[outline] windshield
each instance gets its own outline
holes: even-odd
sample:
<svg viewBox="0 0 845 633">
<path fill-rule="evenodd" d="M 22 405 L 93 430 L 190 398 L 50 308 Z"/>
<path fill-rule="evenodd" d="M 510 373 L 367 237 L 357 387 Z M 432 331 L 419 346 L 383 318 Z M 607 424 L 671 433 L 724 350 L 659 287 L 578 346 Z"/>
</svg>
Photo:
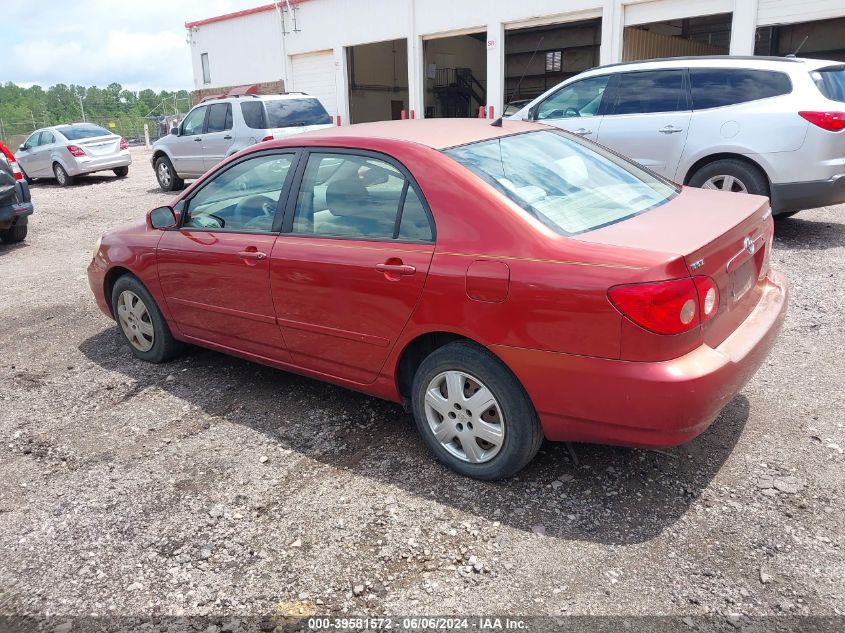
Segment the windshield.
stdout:
<svg viewBox="0 0 845 633">
<path fill-rule="evenodd" d="M 545 224 L 561 234 L 572 235 L 615 223 L 663 204 L 674 197 L 678 191 L 674 185 L 597 146 L 587 146 L 585 141 L 575 140 L 558 131 L 544 130 L 503 137 L 449 149 L 445 153 L 475 173 Z"/>
<path fill-rule="evenodd" d="M 831 66 L 833 67 L 822 68 L 812 72 L 811 76 L 819 91 L 827 98 L 834 101 L 845 102 L 845 66 Z"/>
<path fill-rule="evenodd" d="M 56 129 L 68 140 L 78 140 L 88 138 L 111 135 L 112 133 L 101 127 L 94 125 L 73 125 L 75 126 L 59 127 Z"/>
<path fill-rule="evenodd" d="M 262 129 L 329 124 L 333 121 L 322 105 L 316 98 L 298 98 L 296 99 L 277 99 L 264 101 L 264 115 L 261 121 L 246 121 L 251 128 L 260 125 Z"/>
</svg>

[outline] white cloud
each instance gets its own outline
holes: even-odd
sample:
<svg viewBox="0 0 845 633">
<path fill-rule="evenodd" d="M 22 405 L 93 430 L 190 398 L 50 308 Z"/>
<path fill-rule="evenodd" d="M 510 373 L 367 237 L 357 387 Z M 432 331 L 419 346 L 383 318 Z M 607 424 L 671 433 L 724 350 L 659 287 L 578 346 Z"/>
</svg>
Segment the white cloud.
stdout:
<svg viewBox="0 0 845 633">
<path fill-rule="evenodd" d="M 4 19 L 0 29 L 0 39 L 11 53 L 0 73 L 0 81 L 12 81 L 22 85 L 35 83 L 46 87 L 57 83 L 105 86 L 114 81 L 129 89 L 190 89 L 192 85 L 190 50 L 186 41 L 185 22 L 262 4 L 262 0 L 185 0 L 175 3 L 170 0 L 128 0 L 118 3 L 108 0 L 80 0 L 76 2 L 56 3 L 42 0 L 37 2 L 12 3 L 8 8 L 4 7 Z"/>
</svg>

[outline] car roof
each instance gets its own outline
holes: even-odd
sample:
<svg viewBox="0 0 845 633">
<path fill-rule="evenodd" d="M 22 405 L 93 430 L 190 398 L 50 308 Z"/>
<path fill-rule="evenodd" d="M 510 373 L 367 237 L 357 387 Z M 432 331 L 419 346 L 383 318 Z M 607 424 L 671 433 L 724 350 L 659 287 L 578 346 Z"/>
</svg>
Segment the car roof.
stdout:
<svg viewBox="0 0 845 633">
<path fill-rule="evenodd" d="M 788 71 L 793 69 L 800 70 L 814 69 L 830 65 L 842 65 L 841 61 L 791 57 L 755 56 L 711 55 L 709 56 L 697 56 L 662 58 L 622 62 L 597 67 L 584 72 L 580 76 L 585 76 L 620 71 L 669 68 L 705 68 L 722 67 L 753 68 Z"/>
<path fill-rule="evenodd" d="M 493 126 L 491 120 L 485 119 L 457 118 L 434 118 L 392 121 L 383 121 L 328 128 L 304 133 L 291 138 L 289 144 L 296 144 L 297 139 L 310 139 L 319 140 L 321 145 L 345 145 L 349 143 L 355 144 L 356 139 L 370 139 L 374 138 L 408 142 L 427 146 L 438 150 L 520 133 L 551 129 L 545 125 L 523 121 L 503 120 L 502 126 Z"/>
<path fill-rule="evenodd" d="M 233 95 L 214 97 L 207 97 L 195 105 L 206 105 L 210 103 L 221 103 L 248 102 L 252 100 L 268 101 L 281 100 L 316 99 L 314 96 L 303 92 L 290 92 L 286 93 L 266 94 L 259 95 L 257 94 Z"/>
</svg>

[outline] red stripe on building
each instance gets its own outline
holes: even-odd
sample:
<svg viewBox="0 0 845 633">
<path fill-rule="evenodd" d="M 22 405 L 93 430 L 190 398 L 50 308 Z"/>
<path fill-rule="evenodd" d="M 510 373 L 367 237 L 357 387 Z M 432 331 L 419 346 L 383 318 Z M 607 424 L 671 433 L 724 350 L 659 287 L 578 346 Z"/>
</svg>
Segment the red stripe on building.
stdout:
<svg viewBox="0 0 845 633">
<path fill-rule="evenodd" d="M 265 5 L 221 15 L 199 20 L 185 23 L 185 28 L 191 28 L 233 19 L 276 9 L 277 3 L 271 3 Z M 307 0 L 287 0 L 291 5 L 300 4 Z M 287 3 L 283 0 L 278 3 L 279 8 L 283 9 Z"/>
</svg>

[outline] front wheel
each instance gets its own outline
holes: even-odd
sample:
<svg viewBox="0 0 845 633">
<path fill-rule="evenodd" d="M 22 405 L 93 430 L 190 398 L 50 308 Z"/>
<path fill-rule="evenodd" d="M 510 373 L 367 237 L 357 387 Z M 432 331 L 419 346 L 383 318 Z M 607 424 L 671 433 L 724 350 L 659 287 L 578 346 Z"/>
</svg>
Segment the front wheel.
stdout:
<svg viewBox="0 0 845 633">
<path fill-rule="evenodd" d="M 702 167 L 693 174 L 689 181 L 689 186 L 707 189 L 711 189 L 768 196 L 769 190 L 767 176 L 758 168 L 743 161 L 732 159 L 717 160 Z"/>
<path fill-rule="evenodd" d="M 23 241 L 27 237 L 28 228 L 28 224 L 19 224 L 7 229 L 0 230 L 0 241 L 7 243 L 15 243 Z"/>
<path fill-rule="evenodd" d="M 73 184 L 74 178 L 68 174 L 63 166 L 59 163 L 55 163 L 53 168 L 55 177 L 59 185 L 63 187 L 69 186 Z"/>
<path fill-rule="evenodd" d="M 184 187 L 184 180 L 178 177 L 170 160 L 165 156 L 161 156 L 155 162 L 155 172 L 160 188 L 164 191 L 174 191 Z"/>
<path fill-rule="evenodd" d="M 128 166 L 124 166 L 113 169 L 114 174 L 118 177 L 121 178 L 126 177 L 128 174 L 129 170 Z"/>
<path fill-rule="evenodd" d="M 138 358 L 153 363 L 161 363 L 173 358 L 181 349 L 181 343 L 174 338 L 154 299 L 140 281 L 132 275 L 127 274 L 119 278 L 114 285 L 111 296 L 112 311 L 119 326 L 132 351 Z"/>
<path fill-rule="evenodd" d="M 424 359 L 415 375 L 412 388 L 412 409 L 418 429 L 428 447 L 438 459 L 460 474 L 484 480 L 502 479 L 514 475 L 532 460 L 541 446 L 543 435 L 536 413 L 522 386 L 506 366 L 487 350 L 469 342 L 455 342 L 441 347 Z"/>
</svg>

